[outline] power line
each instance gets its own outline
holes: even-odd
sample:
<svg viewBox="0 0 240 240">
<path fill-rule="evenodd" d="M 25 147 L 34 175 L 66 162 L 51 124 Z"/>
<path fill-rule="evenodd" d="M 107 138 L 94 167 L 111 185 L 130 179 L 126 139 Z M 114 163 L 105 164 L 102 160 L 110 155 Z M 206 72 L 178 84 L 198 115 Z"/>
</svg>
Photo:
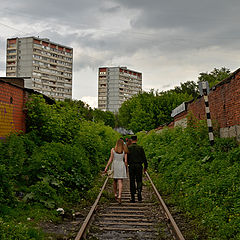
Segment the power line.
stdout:
<svg viewBox="0 0 240 240">
<path fill-rule="evenodd" d="M 9 28 L 22 33 L 27 34 L 27 33 L 23 31 L 13 27 L 9 25 L 5 24 L 1 22 L 0 23 L 1 25 L 5 27 Z"/>
</svg>

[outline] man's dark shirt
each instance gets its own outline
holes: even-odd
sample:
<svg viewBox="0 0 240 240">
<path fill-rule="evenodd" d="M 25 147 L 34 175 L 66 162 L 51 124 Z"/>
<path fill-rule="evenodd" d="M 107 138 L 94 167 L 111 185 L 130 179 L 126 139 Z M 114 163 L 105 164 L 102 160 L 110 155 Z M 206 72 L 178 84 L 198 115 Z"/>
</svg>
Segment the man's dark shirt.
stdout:
<svg viewBox="0 0 240 240">
<path fill-rule="evenodd" d="M 129 152 L 128 155 L 128 162 L 129 166 L 134 165 L 140 165 L 144 164 L 144 168 L 147 169 L 148 165 L 147 161 L 143 147 L 138 145 L 135 142 L 128 147 Z"/>
</svg>

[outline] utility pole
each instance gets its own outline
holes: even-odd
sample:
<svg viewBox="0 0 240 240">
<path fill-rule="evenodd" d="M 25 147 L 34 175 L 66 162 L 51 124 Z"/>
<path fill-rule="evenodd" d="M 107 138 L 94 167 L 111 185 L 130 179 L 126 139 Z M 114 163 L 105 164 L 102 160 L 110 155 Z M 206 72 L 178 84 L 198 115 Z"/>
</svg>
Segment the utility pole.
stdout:
<svg viewBox="0 0 240 240">
<path fill-rule="evenodd" d="M 209 136 L 210 145 L 213 146 L 214 142 L 213 128 L 212 125 L 211 117 L 210 113 L 208 97 L 209 91 L 209 85 L 207 81 L 202 81 L 204 82 L 199 82 L 199 87 L 200 95 L 204 97 L 205 107 L 206 114 L 207 118 L 207 124 L 208 128 Z"/>
</svg>

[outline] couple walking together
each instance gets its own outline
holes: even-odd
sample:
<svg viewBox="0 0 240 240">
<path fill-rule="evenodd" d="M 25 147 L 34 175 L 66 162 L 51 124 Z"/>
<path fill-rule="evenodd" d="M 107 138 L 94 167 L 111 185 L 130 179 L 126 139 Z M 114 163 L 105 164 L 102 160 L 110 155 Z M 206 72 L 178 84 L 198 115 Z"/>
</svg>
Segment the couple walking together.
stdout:
<svg viewBox="0 0 240 240">
<path fill-rule="evenodd" d="M 112 162 L 113 177 L 114 181 L 113 183 L 113 187 L 115 198 L 121 204 L 122 189 L 123 185 L 123 179 L 127 179 L 127 166 L 129 170 L 130 186 L 131 198 L 130 202 L 135 202 L 135 195 L 137 191 L 138 201 L 142 201 L 142 194 L 141 196 L 142 188 L 142 181 L 143 163 L 144 165 L 144 173 L 146 170 L 148 165 L 147 162 L 144 150 L 142 147 L 137 144 L 137 136 L 131 136 L 131 144 L 127 146 L 122 139 L 117 140 L 115 148 L 111 148 L 111 154 L 108 162 L 106 166 L 105 173 Z M 118 186 L 118 195 L 117 192 L 117 184 Z"/>
</svg>

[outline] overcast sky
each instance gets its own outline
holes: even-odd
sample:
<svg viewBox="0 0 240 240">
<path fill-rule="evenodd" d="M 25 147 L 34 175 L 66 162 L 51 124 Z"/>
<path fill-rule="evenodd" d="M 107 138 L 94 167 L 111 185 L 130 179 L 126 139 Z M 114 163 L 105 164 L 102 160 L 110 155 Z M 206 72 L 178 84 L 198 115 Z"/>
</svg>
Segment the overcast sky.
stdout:
<svg viewBox="0 0 240 240">
<path fill-rule="evenodd" d="M 42 38 L 48 38 L 54 42 L 72 47 L 74 52 L 73 73 L 73 98 L 85 101 L 92 107 L 97 107 L 97 75 L 99 66 L 124 66 L 143 73 L 143 90 L 155 89 L 160 91 L 170 89 L 185 81 L 197 81 L 200 72 L 210 72 L 215 68 L 228 67 L 232 72 L 240 67 L 240 24 L 240 0 L 234 0 L 112 0 L 40 0 L 1 0 L 0 17 L 0 76 L 5 76 L 6 42 L 6 38 L 34 36 Z"/>
</svg>

